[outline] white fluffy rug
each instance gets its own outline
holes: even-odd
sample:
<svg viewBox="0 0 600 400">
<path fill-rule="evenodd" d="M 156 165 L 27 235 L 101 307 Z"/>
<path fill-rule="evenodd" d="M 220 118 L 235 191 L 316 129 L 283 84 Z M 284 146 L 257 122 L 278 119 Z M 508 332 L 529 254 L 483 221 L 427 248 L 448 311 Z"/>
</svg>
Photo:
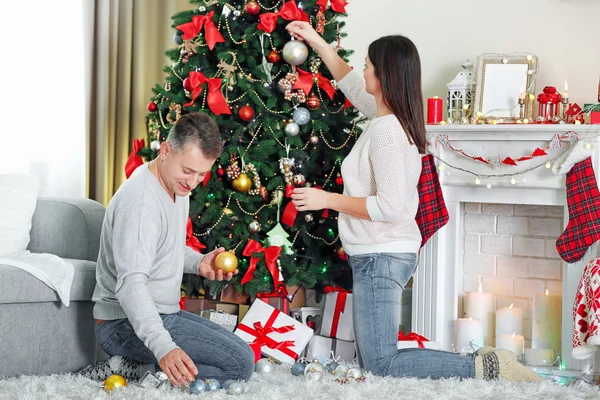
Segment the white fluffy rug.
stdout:
<svg viewBox="0 0 600 400">
<path fill-rule="evenodd" d="M 144 389 L 132 386 L 108 393 L 104 392 L 100 384 L 81 377 L 69 375 L 59 375 L 39 377 L 29 376 L 0 380 L 0 400 L 65 399 L 80 399 L 84 400 L 101 399 L 173 400 L 184 399 L 252 399 L 262 400 L 277 399 L 335 399 L 343 400 L 362 399 L 409 399 L 413 400 L 446 399 L 450 400 L 467 399 L 529 400 L 536 399 L 559 399 L 566 400 L 589 399 L 600 399 L 600 387 L 580 381 L 572 386 L 564 386 L 548 381 L 536 384 L 493 382 L 474 380 L 459 381 L 455 379 L 435 380 L 400 379 L 375 377 L 368 375 L 366 381 L 342 385 L 336 382 L 332 376 L 328 376 L 322 381 L 316 383 L 307 381 L 302 377 L 291 376 L 289 367 L 279 366 L 274 373 L 267 375 L 254 374 L 252 378 L 246 385 L 247 393 L 237 396 L 227 395 L 225 391 L 203 393 L 199 396 L 190 395 L 175 389 L 159 390 Z"/>
</svg>

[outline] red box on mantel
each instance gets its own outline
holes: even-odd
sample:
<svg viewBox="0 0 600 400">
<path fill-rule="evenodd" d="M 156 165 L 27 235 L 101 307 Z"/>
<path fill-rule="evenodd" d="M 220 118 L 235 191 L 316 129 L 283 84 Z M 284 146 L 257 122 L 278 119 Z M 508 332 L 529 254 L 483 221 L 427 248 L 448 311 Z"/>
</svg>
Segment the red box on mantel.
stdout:
<svg viewBox="0 0 600 400">
<path fill-rule="evenodd" d="M 598 111 L 592 111 L 590 114 L 591 118 L 590 119 L 590 124 L 600 124 L 600 112 Z"/>
</svg>

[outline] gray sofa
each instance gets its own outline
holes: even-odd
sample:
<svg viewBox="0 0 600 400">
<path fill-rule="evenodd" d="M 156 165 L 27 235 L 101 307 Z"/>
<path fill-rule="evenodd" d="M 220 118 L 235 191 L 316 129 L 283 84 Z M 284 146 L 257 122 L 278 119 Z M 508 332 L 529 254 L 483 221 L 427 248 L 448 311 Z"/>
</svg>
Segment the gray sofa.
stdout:
<svg viewBox="0 0 600 400">
<path fill-rule="evenodd" d="M 20 375 L 36 375 L 74 372 L 87 365 L 95 363 L 99 355 L 95 338 L 91 299 L 95 284 L 95 269 L 99 246 L 99 238 L 105 209 L 100 203 L 86 199 L 70 199 L 44 198 L 38 200 L 30 235 L 31 239 L 28 249 L 35 253 L 51 253 L 68 260 L 74 265 L 75 274 L 71 292 L 71 302 L 69 308 L 63 305 L 55 292 L 33 276 L 19 269 L 0 264 L 0 378 Z"/>
</svg>

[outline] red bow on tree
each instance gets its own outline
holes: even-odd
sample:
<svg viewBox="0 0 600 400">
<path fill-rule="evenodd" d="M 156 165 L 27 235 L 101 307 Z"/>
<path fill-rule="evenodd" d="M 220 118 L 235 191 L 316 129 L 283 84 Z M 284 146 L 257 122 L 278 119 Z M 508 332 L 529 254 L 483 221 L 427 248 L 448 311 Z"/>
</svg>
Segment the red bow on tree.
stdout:
<svg viewBox="0 0 600 400">
<path fill-rule="evenodd" d="M 259 16 L 260 22 L 257 27 L 259 29 L 268 33 L 272 33 L 276 26 L 279 17 L 289 21 L 294 21 L 298 20 L 302 21 L 309 22 L 309 18 L 307 14 L 303 11 L 298 8 L 294 0 L 292 0 L 284 4 L 279 12 L 275 13 L 264 13 Z"/>
<path fill-rule="evenodd" d="M 325 91 L 328 95 L 332 100 L 336 92 L 330 80 L 325 77 L 320 73 L 313 74 L 304 70 L 297 68 L 299 74 L 294 84 L 293 89 L 301 89 L 308 95 L 314 83 L 316 82 L 318 86 Z"/>
<path fill-rule="evenodd" d="M 281 247 L 275 246 L 270 246 L 265 248 L 259 243 L 251 239 L 250 239 L 243 251 L 243 256 L 250 257 L 250 265 L 241 282 L 242 286 L 243 285 L 253 279 L 257 264 L 259 258 L 253 255 L 257 253 L 263 253 L 266 266 L 273 278 L 274 282 L 274 287 L 277 288 L 281 285 L 281 281 L 279 279 L 279 271 L 277 267 L 276 262 L 281 252 Z"/>
<path fill-rule="evenodd" d="M 420 348 L 424 348 L 424 342 L 430 341 L 428 339 L 423 336 L 417 334 L 413 332 L 405 336 L 401 330 L 398 335 L 398 341 L 417 341 L 419 349 Z"/>
<path fill-rule="evenodd" d="M 316 4 L 317 5 L 321 6 L 321 11 L 325 11 L 326 8 L 329 1 L 331 2 L 331 8 L 335 11 L 339 13 L 346 13 L 345 7 L 348 3 L 344 0 L 319 0 Z"/>
<path fill-rule="evenodd" d="M 281 218 L 281 222 L 290 227 L 294 225 L 296 217 L 297 217 L 298 211 L 292 201 L 289 201 L 285 208 Z M 285 196 L 291 199 L 294 189 L 294 187 L 290 185 L 286 185 L 286 191 Z M 328 213 L 329 209 L 324 209 L 322 215 L 323 218 L 328 218 L 329 214 Z M 315 185 L 314 188 L 322 190 L 322 187 Z"/>
<path fill-rule="evenodd" d="M 201 252 L 201 250 L 206 248 L 206 246 L 201 243 L 193 233 L 193 229 L 192 222 L 190 217 L 188 217 L 188 220 L 186 230 L 186 246 L 187 246 L 194 250 L 198 252 Z"/>
<path fill-rule="evenodd" d="M 222 81 L 220 78 L 207 78 L 202 72 L 196 71 L 191 71 L 188 77 L 188 87 L 192 89 L 192 94 L 191 101 L 183 106 L 189 106 L 193 105 L 195 100 L 202 91 L 203 89 L 202 85 L 207 82 L 208 88 L 207 102 L 211 110 L 215 115 L 226 114 L 231 114 L 230 108 L 220 90 Z"/>
<path fill-rule="evenodd" d="M 133 149 L 129 156 L 125 166 L 125 173 L 127 180 L 134 171 L 136 168 L 143 164 L 143 160 L 141 156 L 137 155 L 140 150 L 145 147 L 145 139 L 133 139 Z"/>
<path fill-rule="evenodd" d="M 198 15 L 193 17 L 191 22 L 177 26 L 178 29 L 183 32 L 183 39 L 186 40 L 192 39 L 198 35 L 204 26 L 205 32 L 205 39 L 208 46 L 212 51 L 216 43 L 225 42 L 225 40 L 215 25 L 212 19 L 214 12 L 213 10 L 205 15 Z"/>
</svg>

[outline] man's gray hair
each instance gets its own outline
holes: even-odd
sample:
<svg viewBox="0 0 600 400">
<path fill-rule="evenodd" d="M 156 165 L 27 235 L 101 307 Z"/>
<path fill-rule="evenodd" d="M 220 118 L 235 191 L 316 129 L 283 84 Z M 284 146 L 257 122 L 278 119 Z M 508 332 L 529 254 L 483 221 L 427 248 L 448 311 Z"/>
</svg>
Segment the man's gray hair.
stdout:
<svg viewBox="0 0 600 400">
<path fill-rule="evenodd" d="M 174 150 L 179 152 L 189 145 L 197 146 L 206 158 L 217 159 L 221 154 L 223 150 L 223 143 L 220 138 L 220 134 L 217 124 L 206 113 L 199 112 L 182 115 L 172 127 L 166 140 Z"/>
</svg>

